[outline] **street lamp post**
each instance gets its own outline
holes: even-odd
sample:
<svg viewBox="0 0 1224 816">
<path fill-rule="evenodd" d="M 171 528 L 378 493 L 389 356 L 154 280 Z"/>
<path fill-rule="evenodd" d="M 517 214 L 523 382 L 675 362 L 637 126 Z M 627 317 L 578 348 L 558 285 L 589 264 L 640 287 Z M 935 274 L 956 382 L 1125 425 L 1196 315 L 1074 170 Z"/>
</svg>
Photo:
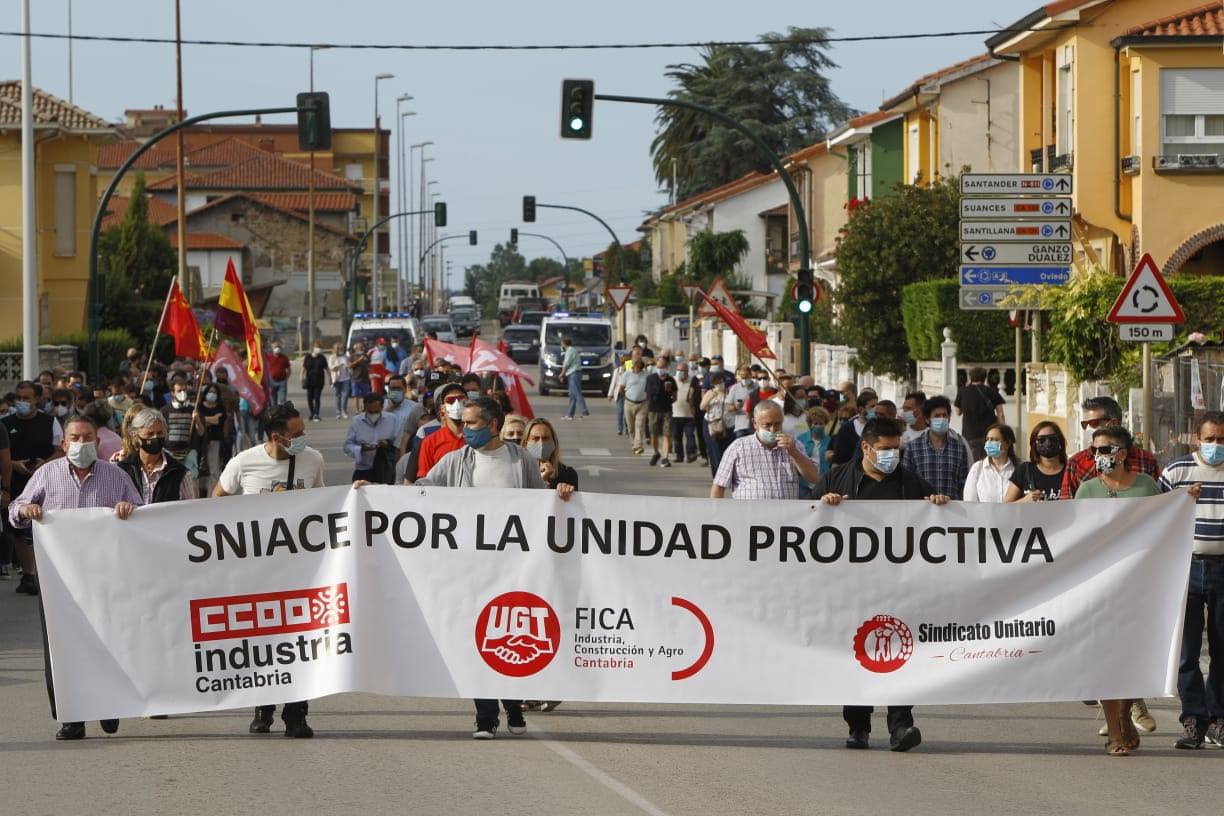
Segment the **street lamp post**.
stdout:
<svg viewBox="0 0 1224 816">
<path fill-rule="evenodd" d="M 396 124 L 397 158 L 396 189 L 397 211 L 404 211 L 407 207 L 404 201 L 402 156 L 404 140 L 403 132 L 404 122 L 407 116 L 416 114 L 411 111 L 405 113 L 400 110 L 401 103 L 414 99 L 411 95 L 403 94 L 396 98 Z M 404 289 L 403 285 L 404 269 L 404 224 L 399 222 L 396 226 L 396 253 L 397 257 L 396 274 L 396 297 L 395 312 L 402 308 L 404 301 Z"/>
<path fill-rule="evenodd" d="M 415 186 L 415 174 L 413 163 L 415 161 L 413 151 L 418 149 L 422 150 L 422 157 L 424 148 L 434 143 L 430 141 L 424 141 L 410 146 L 407 164 L 409 177 L 408 182 L 409 205 L 410 209 L 417 209 L 424 206 L 423 200 L 418 198 Z M 408 231 L 409 249 L 408 255 L 410 267 L 408 273 L 412 276 L 414 271 L 411 267 L 411 259 L 416 257 L 416 230 L 410 227 Z M 414 291 L 419 296 L 424 295 L 420 285 L 420 281 L 415 281 L 414 286 Z M 415 280 L 411 276 L 409 280 Z"/>
<path fill-rule="evenodd" d="M 570 287 L 570 264 L 568 256 L 562 246 L 555 240 L 549 236 L 541 234 L 520 231 L 518 233 L 519 238 L 526 237 L 532 237 L 542 239 L 550 242 L 558 251 L 562 256 L 564 267 L 564 284 L 563 301 L 567 310 L 569 307 L 570 295 L 569 291 Z"/>
<path fill-rule="evenodd" d="M 371 222 L 377 224 L 379 219 L 380 177 L 380 170 L 379 163 L 381 139 L 379 108 L 379 81 L 395 78 L 393 74 L 387 73 L 379 73 L 374 78 L 374 122 L 373 145 L 373 198 Z M 372 311 L 377 312 L 381 298 L 381 280 L 378 260 L 379 256 L 379 242 L 377 233 L 375 233 L 372 248 L 372 272 L 371 276 L 373 292 L 372 297 Z"/>
<path fill-rule="evenodd" d="M 623 286 L 626 282 L 626 271 L 624 250 L 615 232 L 606 221 L 593 212 L 575 206 L 567 205 L 546 204 L 537 202 L 535 206 L 539 208 L 574 211 L 588 216 L 600 223 L 610 234 L 617 251 L 620 271 L 620 281 Z M 627 316 L 623 306 L 620 310 L 621 324 L 620 328 L 623 341 L 628 342 L 627 333 Z M 568 282 L 568 268 L 566 275 Z"/>
<path fill-rule="evenodd" d="M 308 233 L 307 240 L 308 328 L 309 343 L 312 347 L 317 339 L 316 315 L 317 309 L 316 300 L 317 296 L 314 258 L 315 196 L 314 180 L 315 162 L 315 151 L 311 150 L 309 155 L 310 169 L 308 180 Z M 314 55 L 316 51 L 331 48 L 326 45 L 312 45 L 309 50 L 309 90 L 314 93 Z"/>
</svg>

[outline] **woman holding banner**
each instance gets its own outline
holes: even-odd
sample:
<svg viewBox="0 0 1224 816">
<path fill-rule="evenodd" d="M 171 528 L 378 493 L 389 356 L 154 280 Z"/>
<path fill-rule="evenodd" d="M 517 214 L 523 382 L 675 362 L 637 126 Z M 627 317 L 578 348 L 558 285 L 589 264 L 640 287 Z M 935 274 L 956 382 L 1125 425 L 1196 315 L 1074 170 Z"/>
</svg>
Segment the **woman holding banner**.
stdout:
<svg viewBox="0 0 1224 816">
<path fill-rule="evenodd" d="M 1097 476 L 1081 483 L 1075 494 L 1075 499 L 1128 498 L 1159 495 L 1160 489 L 1149 475 L 1128 470 L 1125 463 L 1132 450 L 1132 435 L 1122 426 L 1106 426 L 1094 430 L 1091 447 Z M 1142 700 L 1101 700 L 1108 737 L 1106 751 L 1110 757 L 1127 756 L 1141 744 L 1132 715 L 1132 705 L 1144 705 Z"/>
<path fill-rule="evenodd" d="M 1023 463 L 1013 471 L 1004 499 L 1008 503 L 1016 502 L 1059 501 L 1062 480 L 1067 461 L 1065 437 L 1060 427 L 1052 421 L 1042 421 L 1035 426 L 1030 435 L 1029 461 Z"/>
<path fill-rule="evenodd" d="M 1015 448 L 1015 432 L 1005 423 L 996 423 L 987 428 L 984 445 L 985 458 L 979 460 L 970 468 L 963 491 L 963 500 L 968 501 L 1002 503 L 1019 463 Z"/>
</svg>

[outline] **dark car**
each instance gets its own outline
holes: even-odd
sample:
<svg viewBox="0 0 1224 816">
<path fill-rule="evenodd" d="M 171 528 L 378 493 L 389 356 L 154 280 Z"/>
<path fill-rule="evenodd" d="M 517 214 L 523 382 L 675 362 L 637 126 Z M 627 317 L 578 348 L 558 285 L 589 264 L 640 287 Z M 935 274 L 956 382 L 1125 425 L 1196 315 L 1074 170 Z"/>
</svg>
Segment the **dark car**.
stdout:
<svg viewBox="0 0 1224 816">
<path fill-rule="evenodd" d="M 530 325 L 538 328 L 542 323 L 545 318 L 549 316 L 550 312 L 546 311 L 528 310 L 517 310 L 513 324 L 519 324 Z"/>
<path fill-rule="evenodd" d="M 538 363 L 540 343 L 540 326 L 521 324 L 511 324 L 504 328 L 499 348 L 517 363 Z"/>
<path fill-rule="evenodd" d="M 466 309 L 456 309 L 451 312 L 449 316 L 455 332 L 456 337 L 470 337 L 478 332 L 480 328 L 480 321 L 478 315 L 474 310 Z"/>
</svg>

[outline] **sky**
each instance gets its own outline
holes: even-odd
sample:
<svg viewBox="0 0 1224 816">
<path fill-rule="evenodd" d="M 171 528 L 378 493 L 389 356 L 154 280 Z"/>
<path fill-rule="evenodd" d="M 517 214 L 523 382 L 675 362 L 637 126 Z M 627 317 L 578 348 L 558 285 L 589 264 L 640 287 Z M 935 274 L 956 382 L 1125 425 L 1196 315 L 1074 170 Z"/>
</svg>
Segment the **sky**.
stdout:
<svg viewBox="0 0 1224 816">
<path fill-rule="evenodd" d="M 494 243 L 507 241 L 510 227 L 549 234 L 575 258 L 605 249 L 610 237 L 597 223 L 576 213 L 542 210 L 533 229 L 520 224 L 522 195 L 534 194 L 540 203 L 573 204 L 599 213 L 628 244 L 646 212 L 668 203 L 654 178 L 648 147 L 655 132 L 653 107 L 601 102 L 595 106 L 591 141 L 560 139 L 560 80 L 567 77 L 595 79 L 597 92 L 664 97 L 670 86 L 664 74 L 668 65 L 697 60 L 694 48 L 614 51 L 472 52 L 329 50 L 315 53 L 315 89 L 329 91 L 333 127 L 373 126 L 375 74 L 395 74 L 379 84 L 383 127 L 395 129 L 395 98 L 406 93 L 415 99 L 402 105 L 407 144 L 431 140 L 429 174 L 449 210 L 448 234 L 478 229 L 480 246 L 451 243 L 457 286 L 463 266 L 486 261 Z M 876 0 L 870 4 L 777 0 L 765 4 L 708 0 L 700 4 L 631 0 L 614 3 L 476 0 L 461 3 L 412 0 L 182 0 L 183 38 L 310 43 L 431 44 L 533 44 L 743 40 L 792 27 L 829 27 L 835 36 L 978 30 L 1009 25 L 1039 6 L 1038 0 Z M 287 105 L 308 86 L 308 49 L 184 46 L 184 102 L 189 114 L 232 108 Z M 174 105 L 175 81 L 173 45 L 77 42 L 73 47 L 73 102 L 109 120 L 120 121 L 125 109 Z M 839 67 L 830 73 L 834 90 L 850 106 L 869 111 L 923 74 L 983 52 L 985 35 L 836 44 L 830 54 Z M 69 4 L 74 34 L 173 37 L 173 0 L 32 0 L 32 31 L 66 34 Z M 68 46 L 62 41 L 33 41 L 33 85 L 68 98 Z M 6 36 L 0 55 L 0 78 L 20 79 L 20 41 Z M 1 30 L 20 31 L 20 2 L 2 0 Z M 550 243 L 524 238 L 519 245 L 524 255 L 558 257 Z"/>
</svg>

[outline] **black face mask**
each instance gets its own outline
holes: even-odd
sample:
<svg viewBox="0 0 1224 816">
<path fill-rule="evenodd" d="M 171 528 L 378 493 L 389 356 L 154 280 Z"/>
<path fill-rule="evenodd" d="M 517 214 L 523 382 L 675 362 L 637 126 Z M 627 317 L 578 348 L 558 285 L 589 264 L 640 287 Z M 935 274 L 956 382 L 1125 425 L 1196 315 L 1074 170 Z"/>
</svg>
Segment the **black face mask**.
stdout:
<svg viewBox="0 0 1224 816">
<path fill-rule="evenodd" d="M 1038 438 L 1034 444 L 1034 449 L 1039 456 L 1050 458 L 1056 457 L 1062 453 L 1063 446 L 1057 437 Z"/>
<path fill-rule="evenodd" d="M 164 447 L 165 439 L 161 437 L 156 437 L 149 439 L 140 439 L 139 443 L 140 449 L 151 455 L 155 455 L 161 453 Z"/>
</svg>

